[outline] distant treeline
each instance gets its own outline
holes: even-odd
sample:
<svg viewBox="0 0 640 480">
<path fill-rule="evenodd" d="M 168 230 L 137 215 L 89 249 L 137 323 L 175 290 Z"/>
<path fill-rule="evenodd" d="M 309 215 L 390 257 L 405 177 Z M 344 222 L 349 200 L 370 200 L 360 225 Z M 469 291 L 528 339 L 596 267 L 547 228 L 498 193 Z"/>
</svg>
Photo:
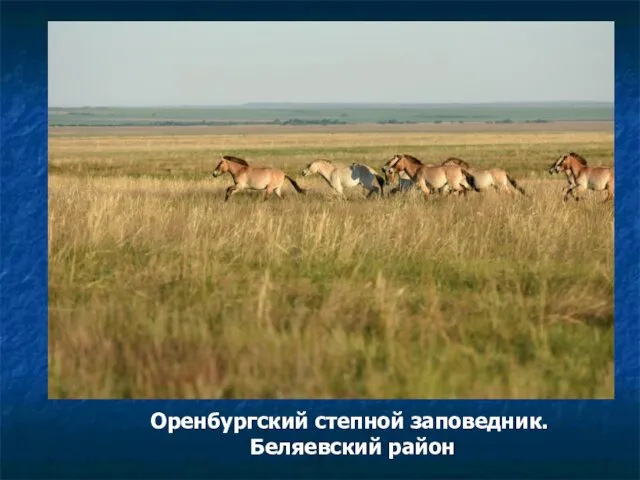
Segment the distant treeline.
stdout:
<svg viewBox="0 0 640 480">
<path fill-rule="evenodd" d="M 345 125 L 349 122 L 335 119 L 303 119 L 293 118 L 283 121 L 278 119 L 271 121 L 220 121 L 198 120 L 174 120 L 152 121 L 118 121 L 112 122 L 106 121 L 89 124 L 85 123 L 79 123 L 75 124 L 70 122 L 58 123 L 51 122 L 49 126 L 67 126 L 71 127 L 92 126 L 117 127 L 128 126 L 232 126 L 255 125 Z"/>
<path fill-rule="evenodd" d="M 301 126 L 310 125 L 346 125 L 352 123 L 336 119 L 305 119 L 294 118 L 286 120 L 277 119 L 270 121 L 226 121 L 192 120 L 130 121 L 108 121 L 92 123 L 77 123 L 69 122 L 59 123 L 51 122 L 48 126 L 57 127 L 81 127 L 86 126 L 119 127 L 162 126 L 236 126 L 259 125 L 280 125 L 284 126 L 291 125 Z M 383 125 L 395 125 L 428 123 L 441 124 L 446 122 L 442 120 L 422 121 L 389 119 L 374 122 Z M 484 123 L 491 124 L 530 123 L 549 123 L 552 121 L 540 119 L 519 121 L 517 123 L 510 119 L 487 121 Z M 466 123 L 462 120 L 452 120 L 447 123 L 457 123 L 461 124 Z"/>
<path fill-rule="evenodd" d="M 439 124 L 446 123 L 454 123 L 463 124 L 466 123 L 462 120 L 452 120 L 448 121 L 440 120 L 434 120 L 430 122 L 420 122 L 408 120 L 409 121 L 404 121 L 393 119 L 389 120 L 385 120 L 376 122 L 376 123 L 381 124 L 406 124 L 429 123 Z M 487 121 L 484 123 L 491 124 L 499 124 L 522 123 L 551 123 L 551 121 L 542 119 L 527 120 L 516 122 L 510 119 L 505 119 L 503 120 Z"/>
<path fill-rule="evenodd" d="M 513 120 L 509 119 L 505 119 L 503 120 L 492 121 L 488 121 L 485 123 L 494 124 L 506 124 L 515 123 Z M 522 123 L 550 123 L 550 120 L 537 119 L 535 120 L 526 120 L 523 122 L 519 122 Z"/>
</svg>

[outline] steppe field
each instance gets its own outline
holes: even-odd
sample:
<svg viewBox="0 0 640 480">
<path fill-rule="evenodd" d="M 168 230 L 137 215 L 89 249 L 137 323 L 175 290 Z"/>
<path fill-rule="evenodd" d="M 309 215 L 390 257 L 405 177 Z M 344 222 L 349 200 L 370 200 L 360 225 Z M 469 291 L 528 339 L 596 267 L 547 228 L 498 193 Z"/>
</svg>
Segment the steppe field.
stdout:
<svg viewBox="0 0 640 480">
<path fill-rule="evenodd" d="M 603 203 L 604 193 L 588 192 L 584 202 L 562 202 L 564 178 L 546 173 L 552 162 L 567 149 L 577 151 L 593 165 L 613 165 L 613 124 L 609 122 L 570 122 L 501 125 L 463 124 L 288 127 L 283 126 L 199 127 L 51 127 L 49 145 L 49 396 L 60 398 L 614 398 L 613 297 L 613 202 Z M 349 201 L 338 200 L 319 177 L 302 177 L 299 172 L 313 159 L 324 158 L 343 163 L 362 162 L 378 169 L 395 153 L 409 153 L 431 164 L 457 155 L 477 167 L 504 167 L 530 195 L 469 194 L 467 199 L 434 195 L 427 201 L 419 191 L 387 198 L 366 200 L 361 189 L 349 191 Z M 282 200 L 261 201 L 261 193 L 240 192 L 224 203 L 224 189 L 233 183 L 230 177 L 211 177 L 221 154 L 240 156 L 250 163 L 280 167 L 311 191 L 301 196 L 287 182 Z"/>
</svg>

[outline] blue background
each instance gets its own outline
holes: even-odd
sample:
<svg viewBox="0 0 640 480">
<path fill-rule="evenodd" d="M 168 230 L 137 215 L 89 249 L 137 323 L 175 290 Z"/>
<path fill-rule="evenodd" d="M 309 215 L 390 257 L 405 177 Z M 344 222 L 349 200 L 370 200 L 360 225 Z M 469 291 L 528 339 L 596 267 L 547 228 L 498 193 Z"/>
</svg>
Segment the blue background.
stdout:
<svg viewBox="0 0 640 480">
<path fill-rule="evenodd" d="M 1 36 L 2 114 L 0 215 L 1 227 L 0 309 L 2 413 L 2 478 L 251 478 L 342 478 L 351 477 L 388 478 L 639 478 L 639 334 L 640 260 L 638 255 L 640 202 L 637 176 L 620 174 L 639 167 L 639 116 L 639 9 L 636 1 L 510 2 L 308 2 L 105 2 L 3 2 L 1 6 Z M 47 22 L 53 20 L 615 20 L 615 61 L 616 65 L 615 134 L 616 197 L 615 206 L 615 401 L 66 401 L 47 401 Z M 297 410 L 313 415 L 388 415 L 400 409 L 406 415 L 542 415 L 549 429 L 536 431 L 433 431 L 429 439 L 456 442 L 456 456 L 381 457 L 250 457 L 250 440 L 253 436 L 273 440 L 353 439 L 416 440 L 416 431 L 302 432 L 247 432 L 225 435 L 216 431 L 179 431 L 171 435 L 150 428 L 150 415 L 157 410 L 170 415 L 206 415 L 213 410 L 225 415 L 294 415 Z"/>
</svg>

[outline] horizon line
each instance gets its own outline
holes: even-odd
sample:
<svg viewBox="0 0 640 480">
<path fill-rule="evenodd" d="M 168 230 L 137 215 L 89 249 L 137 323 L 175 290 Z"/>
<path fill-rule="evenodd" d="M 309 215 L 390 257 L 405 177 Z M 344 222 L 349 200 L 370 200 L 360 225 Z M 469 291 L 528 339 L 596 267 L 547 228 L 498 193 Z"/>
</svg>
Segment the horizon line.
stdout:
<svg viewBox="0 0 640 480">
<path fill-rule="evenodd" d="M 320 106 L 379 106 L 383 107 L 388 106 L 429 106 L 482 105 L 503 105 L 526 104 L 532 105 L 543 104 L 604 104 L 614 106 L 615 101 L 599 100 L 519 100 L 517 101 L 495 101 L 473 102 L 330 102 L 309 102 L 275 101 L 268 102 L 254 101 L 241 103 L 225 104 L 170 104 L 138 105 L 134 104 L 124 105 L 49 105 L 48 108 L 234 108 L 256 106 L 299 105 Z"/>
</svg>

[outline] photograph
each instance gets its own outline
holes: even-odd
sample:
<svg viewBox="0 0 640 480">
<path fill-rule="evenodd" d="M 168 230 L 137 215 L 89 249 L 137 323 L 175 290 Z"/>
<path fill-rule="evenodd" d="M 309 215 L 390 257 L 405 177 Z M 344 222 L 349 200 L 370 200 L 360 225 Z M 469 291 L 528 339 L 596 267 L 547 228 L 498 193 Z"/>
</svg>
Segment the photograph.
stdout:
<svg viewBox="0 0 640 480">
<path fill-rule="evenodd" d="M 426 22 L 418 21 L 74 22 L 50 21 L 48 29 L 48 398 L 55 399 L 614 399 L 614 22 Z"/>
</svg>

